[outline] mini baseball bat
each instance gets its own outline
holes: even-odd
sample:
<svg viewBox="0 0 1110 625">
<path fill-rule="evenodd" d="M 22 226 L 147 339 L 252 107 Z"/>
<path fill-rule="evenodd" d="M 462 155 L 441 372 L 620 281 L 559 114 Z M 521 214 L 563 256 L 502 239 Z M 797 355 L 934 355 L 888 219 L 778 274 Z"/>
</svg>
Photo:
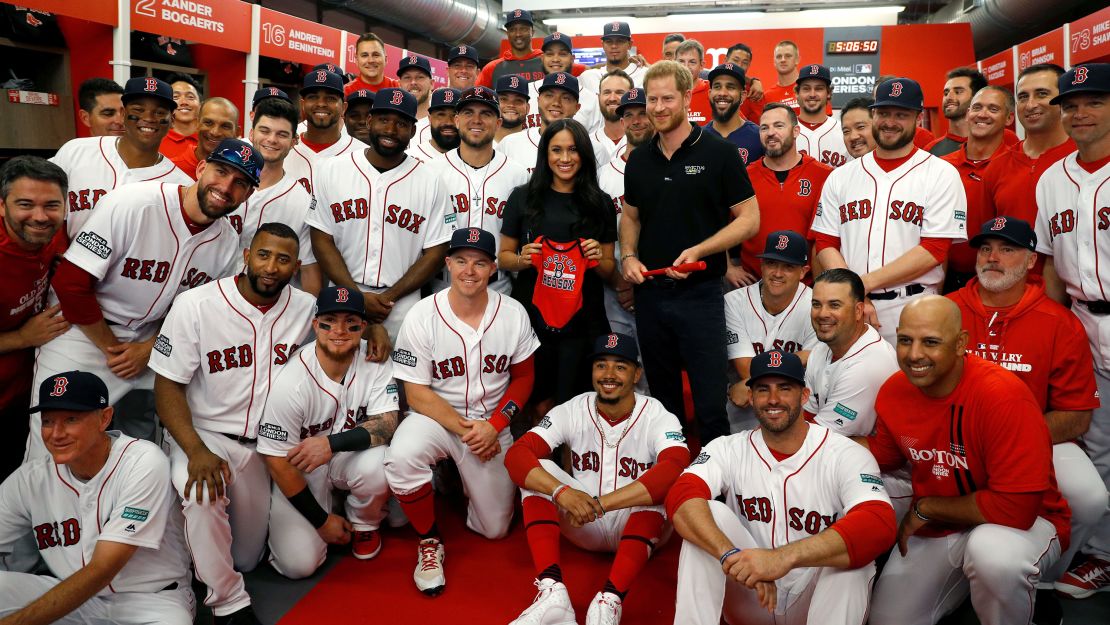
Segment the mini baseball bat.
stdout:
<svg viewBox="0 0 1110 625">
<path fill-rule="evenodd" d="M 697 261 L 695 262 L 685 263 L 675 266 L 669 268 L 682 273 L 687 273 L 706 269 L 706 263 L 703 261 Z M 650 270 L 648 270 L 641 273 L 645 277 L 660 275 L 664 274 L 668 268 Z"/>
</svg>

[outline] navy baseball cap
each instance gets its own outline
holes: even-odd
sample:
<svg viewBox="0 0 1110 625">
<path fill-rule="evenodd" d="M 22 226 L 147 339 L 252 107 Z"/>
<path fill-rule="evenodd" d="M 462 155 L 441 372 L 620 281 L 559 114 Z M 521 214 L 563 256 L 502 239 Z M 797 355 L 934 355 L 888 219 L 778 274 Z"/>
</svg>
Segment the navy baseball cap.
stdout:
<svg viewBox="0 0 1110 625">
<path fill-rule="evenodd" d="M 351 92 L 346 99 L 349 106 L 357 104 L 366 103 L 373 104 L 375 100 L 375 92 L 364 89 L 360 89 Z"/>
<path fill-rule="evenodd" d="M 708 75 L 708 79 L 711 83 L 717 76 L 724 75 L 731 76 L 738 80 L 742 89 L 746 83 L 746 76 L 744 70 L 738 65 L 731 63 L 722 63 L 711 70 Z"/>
<path fill-rule="evenodd" d="M 778 376 L 796 381 L 805 386 L 805 368 L 797 354 L 790 352 L 784 352 L 780 350 L 771 350 L 757 355 L 752 358 L 750 364 L 750 376 L 746 383 L 749 387 L 753 386 L 760 378 L 768 376 Z"/>
<path fill-rule="evenodd" d="M 460 249 L 474 249 L 485 253 L 492 259 L 496 260 L 496 246 L 494 235 L 488 231 L 478 228 L 471 227 L 457 229 L 453 231 L 448 252 L 449 255 Z"/>
<path fill-rule="evenodd" d="M 462 93 L 461 90 L 448 87 L 436 89 L 431 93 L 428 109 L 429 111 L 441 108 L 449 108 L 454 109 L 459 101 Z"/>
<path fill-rule="evenodd" d="M 969 240 L 970 247 L 978 247 L 986 238 L 1001 238 L 1031 251 L 1036 251 L 1037 238 L 1034 229 L 1027 221 L 1013 217 L 1000 216 L 989 220 L 983 223 L 979 233 Z"/>
<path fill-rule="evenodd" d="M 311 71 L 317 71 L 322 70 L 327 71 L 333 73 L 342 77 L 344 73 L 342 69 L 338 65 L 331 63 L 321 63 L 313 67 Z"/>
<path fill-rule="evenodd" d="M 635 339 L 628 335 L 617 333 L 610 333 L 597 338 L 594 343 L 594 348 L 589 357 L 590 362 L 601 356 L 611 355 L 619 357 L 638 365 L 638 347 Z"/>
<path fill-rule="evenodd" d="M 566 46 L 568 50 L 573 50 L 572 39 L 571 37 L 560 32 L 555 31 L 545 37 L 541 46 L 541 50 L 545 50 L 551 43 L 558 43 Z"/>
<path fill-rule="evenodd" d="M 614 38 L 618 38 L 631 39 L 631 33 L 629 24 L 625 22 L 613 22 L 606 24 L 601 35 L 601 39 Z"/>
<path fill-rule="evenodd" d="M 875 108 L 887 106 L 892 106 L 919 111 L 923 110 L 923 97 L 920 85 L 912 79 L 901 77 L 896 77 L 883 82 L 877 87 L 875 102 L 868 107 Z"/>
<path fill-rule="evenodd" d="M 127 80 L 121 100 L 124 105 L 133 100 L 142 97 L 151 97 L 161 100 L 172 110 L 176 109 L 177 105 L 173 98 L 172 87 L 167 83 L 157 78 L 149 77 L 136 77 Z"/>
<path fill-rule="evenodd" d="M 432 73 L 430 62 L 426 57 L 414 54 L 410 54 L 401 59 L 396 73 L 399 78 L 406 70 L 415 68 L 422 71 L 431 77 Z"/>
<path fill-rule="evenodd" d="M 497 94 L 488 88 L 483 86 L 476 86 L 461 92 L 455 109 L 460 109 L 465 105 L 471 103 L 476 103 L 483 104 L 493 109 L 496 113 L 500 114 L 499 105 Z"/>
<path fill-rule="evenodd" d="M 814 79 L 821 80 L 832 86 L 832 81 L 831 73 L 828 67 L 818 64 L 812 64 L 804 66 L 800 69 L 798 78 L 795 82 L 795 85 L 799 85 L 803 80 Z"/>
<path fill-rule="evenodd" d="M 617 115 L 623 115 L 624 110 L 631 106 L 642 106 L 646 107 L 646 91 L 642 88 L 634 87 L 623 94 L 620 103 L 616 109 Z"/>
<path fill-rule="evenodd" d="M 769 234 L 766 241 L 764 252 L 757 255 L 758 258 L 779 261 L 793 265 L 805 265 L 808 260 L 807 242 L 803 236 L 796 232 L 788 230 L 779 230 Z"/>
<path fill-rule="evenodd" d="M 496 83 L 496 93 L 515 93 L 521 95 L 526 99 L 530 98 L 528 84 L 524 78 L 516 74 L 501 76 Z"/>
<path fill-rule="evenodd" d="M 238 170 L 247 176 L 256 188 L 260 182 L 260 175 L 265 163 L 261 156 L 250 144 L 238 139 L 229 138 L 221 141 L 213 152 L 205 160 L 209 162 L 218 162 L 226 164 Z"/>
<path fill-rule="evenodd" d="M 479 59 L 477 51 L 473 46 L 463 45 L 452 47 L 447 58 L 447 63 L 449 64 L 457 59 L 469 59 L 478 65 Z"/>
<path fill-rule="evenodd" d="M 274 87 L 261 87 L 256 90 L 252 98 L 252 108 L 256 107 L 263 100 L 270 98 L 276 98 L 284 100 L 291 103 L 292 101 L 289 95 L 281 89 Z"/>
<path fill-rule="evenodd" d="M 407 117 L 415 123 L 417 110 L 417 101 L 416 96 L 400 88 L 386 88 L 378 91 L 375 97 L 371 113 L 384 112 L 396 113 Z"/>
<path fill-rule="evenodd" d="M 515 9 L 515 10 L 507 12 L 504 24 L 506 28 L 511 25 L 518 22 L 526 23 L 530 26 L 534 24 L 530 11 L 522 9 Z"/>
<path fill-rule="evenodd" d="M 30 408 L 29 413 L 52 410 L 89 411 L 109 407 L 109 395 L 105 383 L 95 374 L 82 371 L 67 371 L 49 377 L 40 384 L 38 396 L 39 400 L 37 405 Z"/>
<path fill-rule="evenodd" d="M 1110 63 L 1089 63 L 1076 66 L 1063 74 L 1058 79 L 1059 94 L 1050 100 L 1050 104 L 1057 104 L 1066 96 L 1077 93 L 1110 93 Z"/>
<path fill-rule="evenodd" d="M 321 290 L 316 301 L 316 317 L 326 314 L 342 312 L 352 313 L 365 318 L 365 311 L 364 298 L 360 290 L 336 286 L 329 286 Z"/>
<path fill-rule="evenodd" d="M 310 72 L 304 76 L 300 93 L 302 95 L 317 89 L 323 89 L 337 93 L 342 97 L 344 94 L 344 80 L 339 74 L 333 73 L 324 69 L 318 69 Z"/>
<path fill-rule="evenodd" d="M 545 76 L 541 86 L 538 87 L 538 92 L 541 93 L 547 90 L 558 88 L 570 92 L 577 100 L 579 96 L 579 84 L 577 78 L 571 74 L 566 72 L 555 72 Z"/>
</svg>

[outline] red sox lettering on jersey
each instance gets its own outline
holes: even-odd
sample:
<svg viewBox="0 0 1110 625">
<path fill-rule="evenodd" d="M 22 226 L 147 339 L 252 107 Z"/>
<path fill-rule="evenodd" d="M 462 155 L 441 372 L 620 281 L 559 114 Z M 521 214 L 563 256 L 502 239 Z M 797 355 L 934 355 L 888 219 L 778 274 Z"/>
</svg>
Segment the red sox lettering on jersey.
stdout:
<svg viewBox="0 0 1110 625">
<path fill-rule="evenodd" d="M 728 356 L 730 360 L 749 357 L 774 349 L 791 352 L 812 350 L 818 342 L 810 320 L 812 290 L 804 284 L 799 283 L 794 297 L 784 310 L 776 314 L 769 313 L 763 305 L 759 283 L 729 292 L 725 297 L 726 335 Z M 777 245 L 785 246 L 785 242 L 780 240 Z"/>
<path fill-rule="evenodd" d="M 79 522 L 76 518 L 70 518 L 60 522 L 44 523 L 34 526 L 33 531 L 39 552 L 53 547 L 62 546 L 68 547 L 79 543 L 81 535 L 81 530 Z"/>
<path fill-rule="evenodd" d="M 810 129 L 805 123 L 799 123 L 800 132 L 797 138 L 797 148 L 800 153 L 809 155 L 821 162 L 835 168 L 842 166 L 852 159 L 845 145 L 839 120 L 830 116 L 819 126 L 815 129 Z"/>
</svg>

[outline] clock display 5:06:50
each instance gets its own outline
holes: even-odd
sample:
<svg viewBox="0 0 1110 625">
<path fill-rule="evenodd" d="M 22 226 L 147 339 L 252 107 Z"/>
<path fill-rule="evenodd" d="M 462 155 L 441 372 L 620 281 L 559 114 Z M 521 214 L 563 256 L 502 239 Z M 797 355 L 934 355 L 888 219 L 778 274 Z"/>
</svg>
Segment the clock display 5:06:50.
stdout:
<svg viewBox="0 0 1110 625">
<path fill-rule="evenodd" d="M 878 49 L 878 40 L 851 40 L 829 41 L 826 46 L 826 54 L 876 53 Z"/>
</svg>

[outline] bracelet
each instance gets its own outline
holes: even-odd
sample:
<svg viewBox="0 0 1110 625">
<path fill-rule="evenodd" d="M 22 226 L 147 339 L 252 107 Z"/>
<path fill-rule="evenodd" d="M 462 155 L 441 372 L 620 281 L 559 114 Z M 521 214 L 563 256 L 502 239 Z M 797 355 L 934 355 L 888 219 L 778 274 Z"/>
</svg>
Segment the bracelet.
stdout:
<svg viewBox="0 0 1110 625">
<path fill-rule="evenodd" d="M 622 261 L 628 258 L 633 258 L 637 257 L 637 253 L 628 253 L 622 255 L 621 258 Z"/>
<path fill-rule="evenodd" d="M 920 499 L 912 505 L 912 511 L 915 516 L 922 521 L 927 523 L 931 521 L 931 519 L 920 512 L 919 507 Z"/>
<path fill-rule="evenodd" d="M 604 507 L 601 503 L 599 497 L 597 496 L 593 496 L 593 498 L 600 508 L 601 508 L 602 512 L 602 517 L 607 512 Z"/>
<path fill-rule="evenodd" d="M 553 490 L 551 497 L 553 502 L 557 502 L 557 497 L 565 490 L 570 488 L 570 486 L 566 484 L 561 484 Z"/>
<path fill-rule="evenodd" d="M 720 556 L 719 560 L 721 565 L 723 565 L 726 559 L 735 554 L 741 552 L 741 549 L 734 547 L 727 551 L 722 555 Z"/>
</svg>

